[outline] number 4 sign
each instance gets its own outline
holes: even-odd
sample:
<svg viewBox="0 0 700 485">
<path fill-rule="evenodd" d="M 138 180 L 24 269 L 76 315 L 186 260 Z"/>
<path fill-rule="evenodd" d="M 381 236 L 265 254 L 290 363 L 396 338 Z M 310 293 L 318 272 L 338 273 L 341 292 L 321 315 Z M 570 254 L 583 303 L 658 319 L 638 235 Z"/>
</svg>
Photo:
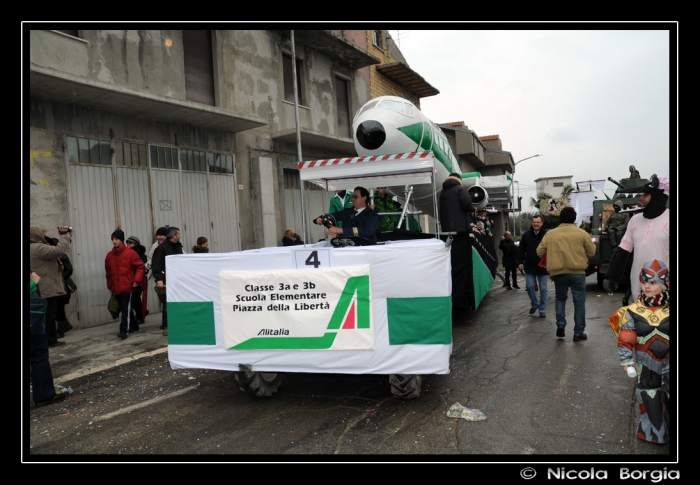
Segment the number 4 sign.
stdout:
<svg viewBox="0 0 700 485">
<path fill-rule="evenodd" d="M 333 266 L 332 255 L 332 248 L 316 248 L 312 249 L 300 248 L 291 251 L 293 260 L 294 267 L 298 269 L 308 269 L 329 268 Z"/>
</svg>

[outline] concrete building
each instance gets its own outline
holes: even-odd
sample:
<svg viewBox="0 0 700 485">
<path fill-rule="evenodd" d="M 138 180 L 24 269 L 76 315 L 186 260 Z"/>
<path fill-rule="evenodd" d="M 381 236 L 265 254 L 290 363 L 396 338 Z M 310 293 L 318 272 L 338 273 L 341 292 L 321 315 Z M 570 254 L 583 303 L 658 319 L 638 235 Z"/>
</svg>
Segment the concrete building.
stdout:
<svg viewBox="0 0 700 485">
<path fill-rule="evenodd" d="M 85 327 L 111 321 L 105 305 L 109 296 L 104 279 L 104 257 L 111 247 L 109 236 L 117 226 L 150 246 L 157 228 L 166 224 L 181 228 L 185 249 L 189 249 L 200 235 L 206 236 L 214 253 L 280 245 L 281 237 L 287 227 L 302 233 L 293 68 L 296 68 L 302 160 L 355 155 L 351 131 L 352 114 L 376 92 L 403 95 L 418 103 L 425 87 L 438 93 L 407 66 L 386 31 L 348 30 L 293 31 L 285 30 L 43 30 L 26 28 L 25 35 L 29 93 L 24 112 L 28 120 L 30 223 L 53 227 L 65 223 L 74 227 L 71 255 L 79 288 L 69 306 L 69 319 Z M 327 211 L 330 194 L 308 185 L 305 198 L 307 219 Z M 309 227 L 308 240 L 323 238 L 323 228 Z M 149 311 L 158 311 L 157 298 L 150 287 Z M 369 73 L 373 65 L 382 65 L 385 72 Z M 403 87 L 395 76 L 410 75 Z M 372 89 L 370 75 L 377 79 Z"/>
<path fill-rule="evenodd" d="M 542 177 L 535 180 L 536 186 L 536 194 L 546 193 L 554 197 L 560 197 L 561 193 L 565 186 L 572 185 L 572 175 L 568 175 L 566 176 Z"/>
<path fill-rule="evenodd" d="M 168 224 L 182 229 L 184 248 L 189 249 L 200 235 L 208 237 L 212 251 L 223 252 L 278 245 L 293 213 L 300 211 L 292 194 L 298 185 L 291 31 L 203 30 L 95 30 L 73 31 L 27 30 L 29 96 L 25 111 L 29 121 L 30 223 L 53 227 L 66 222 L 74 227 L 71 255 L 79 290 L 71 301 L 69 318 L 84 327 L 112 321 L 105 307 L 109 295 L 104 280 L 104 258 L 111 245 L 109 235 L 118 226 L 150 247 L 156 228 Z M 366 31 L 295 31 L 295 51 L 303 159 L 355 154 L 349 127 L 351 114 L 370 98 L 369 66 L 381 62 L 368 52 Z M 327 209 L 329 195 L 321 190 L 307 197 L 307 214 L 317 215 Z M 149 311 L 159 311 L 154 293 L 149 299 Z M 301 233 L 301 225 L 291 227 Z"/>
<path fill-rule="evenodd" d="M 169 225 L 181 228 L 184 248 L 189 251 L 199 236 L 207 236 L 212 252 L 226 252 L 281 245 L 281 236 L 287 228 L 302 233 L 302 220 L 296 124 L 294 69 L 296 73 L 302 160 L 356 156 L 351 130 L 353 114 L 370 98 L 387 94 L 403 96 L 420 107 L 420 98 L 440 93 L 409 67 L 387 30 L 43 30 L 25 26 L 24 40 L 28 94 L 24 107 L 28 161 L 30 223 L 53 227 L 64 223 L 74 226 L 70 256 L 79 288 L 67 309 L 70 322 L 83 328 L 113 321 L 105 306 L 109 297 L 104 278 L 104 257 L 111 248 L 110 234 L 117 227 L 139 238 L 148 249 L 159 226 Z M 513 165 L 509 153 L 488 147 L 466 128 L 444 127 L 465 171 L 479 170 L 488 175 Z M 304 199 L 307 220 L 327 211 L 331 194 L 307 184 Z M 309 225 L 307 239 L 314 242 L 324 236 L 323 228 Z M 158 300 L 150 284 L 148 303 L 151 313 L 159 311 Z"/>
</svg>

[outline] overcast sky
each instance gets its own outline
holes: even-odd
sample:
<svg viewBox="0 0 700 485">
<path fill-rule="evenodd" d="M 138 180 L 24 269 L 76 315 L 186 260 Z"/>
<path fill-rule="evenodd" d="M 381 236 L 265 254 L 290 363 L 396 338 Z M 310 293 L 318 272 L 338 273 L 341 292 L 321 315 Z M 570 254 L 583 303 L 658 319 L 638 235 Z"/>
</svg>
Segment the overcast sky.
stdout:
<svg viewBox="0 0 700 485">
<path fill-rule="evenodd" d="M 421 110 L 435 123 L 462 121 L 479 136 L 500 135 L 503 150 L 511 152 L 514 162 L 541 153 L 517 165 L 515 179 L 519 181 L 524 210 L 530 210 L 529 199 L 534 196 L 536 178 L 572 175 L 572 182 L 613 178 L 618 180 L 629 176 L 628 166 L 635 165 L 643 178 L 655 173 L 669 176 L 670 165 L 677 166 L 675 151 L 670 161 L 669 129 L 671 105 L 675 109 L 678 100 L 670 98 L 671 81 L 676 86 L 674 58 L 672 75 L 669 54 L 670 42 L 676 43 L 667 30 L 611 30 L 557 30 L 487 30 L 487 25 L 464 24 L 465 30 L 389 30 L 410 66 L 441 94 L 421 99 Z M 606 181 L 604 192 L 612 197 L 616 185 Z"/>
</svg>

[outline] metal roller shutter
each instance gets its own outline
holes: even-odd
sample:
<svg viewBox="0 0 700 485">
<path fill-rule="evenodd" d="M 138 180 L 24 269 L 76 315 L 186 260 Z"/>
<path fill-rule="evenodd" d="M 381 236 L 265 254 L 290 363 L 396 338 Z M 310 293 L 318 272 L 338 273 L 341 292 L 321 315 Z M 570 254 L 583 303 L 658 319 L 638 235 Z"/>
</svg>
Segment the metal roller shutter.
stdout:
<svg viewBox="0 0 700 485">
<path fill-rule="evenodd" d="M 185 75 L 186 99 L 192 101 L 213 106 L 215 105 L 212 49 L 211 30 L 183 30 L 184 65 Z"/>
</svg>

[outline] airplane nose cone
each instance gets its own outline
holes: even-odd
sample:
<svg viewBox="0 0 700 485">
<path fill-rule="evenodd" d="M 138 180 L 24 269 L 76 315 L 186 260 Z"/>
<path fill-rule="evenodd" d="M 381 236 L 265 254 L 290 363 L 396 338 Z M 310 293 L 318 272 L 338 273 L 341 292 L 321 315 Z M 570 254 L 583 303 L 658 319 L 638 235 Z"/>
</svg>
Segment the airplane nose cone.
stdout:
<svg viewBox="0 0 700 485">
<path fill-rule="evenodd" d="M 361 123 L 356 130 L 356 139 L 362 147 L 368 150 L 375 150 L 381 147 L 386 139 L 386 133 L 382 124 L 376 121 L 369 120 Z"/>
</svg>

